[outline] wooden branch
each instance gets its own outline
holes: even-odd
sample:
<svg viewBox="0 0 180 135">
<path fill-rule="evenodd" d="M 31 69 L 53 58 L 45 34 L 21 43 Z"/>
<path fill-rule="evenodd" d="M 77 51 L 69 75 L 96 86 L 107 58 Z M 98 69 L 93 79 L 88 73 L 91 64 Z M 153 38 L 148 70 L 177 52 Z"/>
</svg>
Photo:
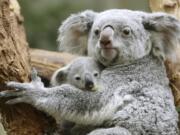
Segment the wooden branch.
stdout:
<svg viewBox="0 0 180 135">
<path fill-rule="evenodd" d="M 38 74 L 42 77 L 48 80 L 50 80 L 51 77 L 54 71 L 61 67 L 65 66 L 66 65 L 70 62 L 75 58 L 77 57 L 77 56 L 66 53 L 62 53 L 50 51 L 43 50 L 37 49 L 30 49 L 31 63 L 32 67 L 34 67 L 38 70 Z"/>
</svg>

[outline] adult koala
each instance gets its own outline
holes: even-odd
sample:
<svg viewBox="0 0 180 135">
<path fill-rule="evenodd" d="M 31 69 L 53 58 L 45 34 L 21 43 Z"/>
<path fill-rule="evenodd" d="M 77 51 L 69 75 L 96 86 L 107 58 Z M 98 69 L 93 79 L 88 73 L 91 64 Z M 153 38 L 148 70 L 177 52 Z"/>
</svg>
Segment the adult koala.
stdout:
<svg viewBox="0 0 180 135">
<path fill-rule="evenodd" d="M 164 59 L 169 58 L 174 59 L 173 51 L 180 40 L 180 22 L 173 17 L 162 13 L 149 14 L 141 12 L 126 10 L 109 10 L 95 14 L 93 11 L 87 11 L 71 16 L 65 21 L 60 29 L 60 35 L 59 40 L 61 43 L 61 49 L 72 53 L 75 47 L 71 42 L 78 46 L 86 46 L 88 54 L 96 59 L 107 67 L 101 72 L 101 82 L 104 87 L 95 92 L 84 92 L 70 85 L 66 85 L 50 88 L 45 88 L 36 76 L 31 83 L 25 83 L 9 82 L 8 86 L 21 90 L 9 91 L 0 92 L 0 97 L 16 97 L 7 101 L 10 104 L 22 102 L 30 104 L 41 110 L 46 112 L 53 116 L 57 121 L 62 117 L 77 124 L 94 126 L 94 129 L 87 135 L 178 135 L 179 132 L 177 127 L 178 117 L 173 101 L 173 97 L 168 83 L 169 83 L 163 62 Z M 123 97 L 128 95 L 133 96 L 133 101 L 125 106 L 121 106 Z M 78 54 L 87 53 L 85 49 Z M 84 41 L 83 36 L 88 40 L 88 44 Z"/>
</svg>

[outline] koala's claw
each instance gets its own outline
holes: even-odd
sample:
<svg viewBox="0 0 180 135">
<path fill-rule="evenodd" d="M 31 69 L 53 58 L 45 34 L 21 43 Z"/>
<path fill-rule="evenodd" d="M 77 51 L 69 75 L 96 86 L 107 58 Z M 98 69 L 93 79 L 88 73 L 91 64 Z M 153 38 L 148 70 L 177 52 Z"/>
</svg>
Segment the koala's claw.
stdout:
<svg viewBox="0 0 180 135">
<path fill-rule="evenodd" d="M 12 90 L 14 91 L 10 90 L 6 90 L 8 91 L 4 91 L 0 92 L 0 98 L 6 98 L 11 97 L 15 97 L 19 96 L 23 94 L 21 90 Z"/>
<path fill-rule="evenodd" d="M 32 83 L 22 83 L 11 81 L 12 82 L 8 82 L 7 85 L 8 87 L 20 90 L 29 90 L 33 89 L 33 85 L 30 84 Z"/>
<path fill-rule="evenodd" d="M 32 80 L 36 80 L 37 76 L 38 78 L 37 74 L 37 70 L 34 68 L 32 68 L 31 74 L 31 78 Z"/>
<path fill-rule="evenodd" d="M 41 82 L 41 79 L 38 75 L 38 73 L 36 69 L 34 68 L 32 68 L 31 77 L 32 81 L 37 82 Z"/>
<path fill-rule="evenodd" d="M 8 105 L 14 104 L 21 103 L 25 101 L 27 99 L 23 97 L 18 98 L 11 99 L 7 101 L 6 100 L 6 104 L 10 104 Z"/>
<path fill-rule="evenodd" d="M 7 85 L 8 87 L 20 90 L 28 90 L 43 89 L 44 87 L 44 86 L 43 82 L 42 82 L 40 77 L 38 75 L 37 77 L 37 72 L 35 68 L 34 67 L 31 73 L 31 77 L 32 81 L 29 83 L 21 83 L 12 81 L 7 83 Z"/>
<path fill-rule="evenodd" d="M 36 74 L 38 74 L 36 69 L 34 68 L 33 67 L 31 74 L 31 81 L 32 79 L 31 84 L 33 85 L 37 88 L 43 88 L 44 86 L 43 81 L 42 83 L 41 78 Z"/>
</svg>

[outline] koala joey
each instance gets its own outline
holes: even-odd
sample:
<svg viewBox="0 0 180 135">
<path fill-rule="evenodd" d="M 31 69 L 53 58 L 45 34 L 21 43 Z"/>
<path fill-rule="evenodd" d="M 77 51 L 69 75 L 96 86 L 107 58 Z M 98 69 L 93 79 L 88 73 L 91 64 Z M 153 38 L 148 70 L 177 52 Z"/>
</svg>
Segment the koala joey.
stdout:
<svg viewBox="0 0 180 135">
<path fill-rule="evenodd" d="M 75 50 L 84 44 L 88 54 L 106 67 L 101 72 L 100 79 L 102 87 L 95 92 L 85 92 L 74 86 L 69 84 L 64 84 L 59 86 L 48 88 L 43 87 L 42 82 L 39 81 L 38 77 L 34 78 L 32 82 L 28 83 L 8 82 L 8 86 L 17 89 L 13 91 L 6 91 L 0 92 L 0 98 L 7 98 L 7 104 L 23 103 L 27 103 L 53 116 L 57 122 L 63 119 L 85 126 L 89 125 L 95 128 L 83 134 L 94 135 L 178 135 L 179 132 L 177 124 L 178 120 L 178 115 L 176 111 L 172 94 L 169 86 L 169 82 L 163 60 L 167 58 L 174 59 L 174 51 L 180 42 L 180 22 L 175 18 L 169 15 L 162 13 L 148 13 L 137 11 L 123 10 L 117 9 L 113 9 L 97 13 L 89 10 L 75 14 L 66 19 L 60 28 L 60 35 L 58 38 L 61 50 L 75 53 Z M 134 99 L 128 104 L 122 107 L 122 101 L 127 94 Z M 85 35 L 87 42 L 80 40 Z M 83 52 L 77 52 L 78 54 Z"/>
<path fill-rule="evenodd" d="M 94 91 L 98 90 L 98 87 L 100 87 L 100 82 L 99 77 L 100 79 L 100 73 L 103 68 L 103 66 L 101 65 L 91 57 L 79 57 L 72 61 L 71 63 L 64 67 L 59 69 L 53 73 L 51 80 L 51 84 L 52 86 L 56 86 L 64 84 L 69 84 L 73 85 L 82 90 Z"/>
</svg>

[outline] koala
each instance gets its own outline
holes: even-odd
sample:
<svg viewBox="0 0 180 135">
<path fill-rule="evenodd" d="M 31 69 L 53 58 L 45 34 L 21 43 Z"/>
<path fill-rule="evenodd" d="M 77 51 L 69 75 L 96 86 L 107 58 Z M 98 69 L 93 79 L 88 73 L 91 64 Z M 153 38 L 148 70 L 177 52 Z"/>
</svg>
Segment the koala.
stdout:
<svg viewBox="0 0 180 135">
<path fill-rule="evenodd" d="M 51 80 L 51 84 L 52 86 L 56 86 L 67 83 L 68 84 L 74 85 L 76 87 L 82 90 L 94 91 L 98 90 L 98 87 L 100 87 L 100 82 L 99 77 L 100 79 L 100 73 L 103 68 L 103 66 L 102 66 L 92 58 L 90 57 L 79 57 L 72 61 L 71 63 L 64 67 L 59 69 L 53 73 Z"/>
<path fill-rule="evenodd" d="M 100 86 L 100 82 L 99 77 L 100 79 L 100 73 L 103 68 L 103 66 L 101 65 L 92 58 L 90 57 L 78 57 L 66 66 L 62 68 L 59 69 L 53 73 L 51 80 L 51 85 L 54 86 L 58 86 L 64 84 L 70 84 L 82 90 L 94 91 L 98 90 Z M 69 135 L 71 131 L 74 135 L 77 132 L 79 133 L 79 130 L 83 130 L 81 129 L 81 125 L 75 125 L 74 123 L 67 121 L 63 120 L 59 126 L 63 133 Z M 77 129 L 78 131 L 76 131 Z"/>
<path fill-rule="evenodd" d="M 6 91 L 0 92 L 0 98 L 7 98 L 7 104 L 25 103 L 30 104 L 38 109 L 47 113 L 56 119 L 57 123 L 61 118 L 85 126 L 90 126 L 94 128 L 82 134 L 87 135 L 179 135 L 179 130 L 177 125 L 178 121 L 178 114 L 175 108 L 173 96 L 170 89 L 165 67 L 163 61 L 167 58 L 176 60 L 173 53 L 180 41 L 180 22 L 175 18 L 167 14 L 161 13 L 148 13 L 137 11 L 114 9 L 99 12 L 99 13 L 88 10 L 71 16 L 65 20 L 62 26 L 60 27 L 61 31 L 59 39 L 61 41 L 60 48 L 64 48 L 64 51 L 71 52 L 72 46 L 69 42 L 77 43 L 77 48 L 83 44 L 79 39 L 72 37 L 68 40 L 69 34 L 76 36 L 73 31 L 79 31 L 87 35 L 87 44 L 84 44 L 87 49 L 87 54 L 105 66 L 101 73 L 100 78 L 102 86 L 98 91 L 93 92 L 83 91 L 70 84 L 66 84 L 59 86 L 48 88 L 44 87 L 41 81 L 35 76 L 31 83 L 8 82 L 7 86 L 17 89 L 13 91 Z M 122 107 L 122 99 L 128 95 L 134 98 L 132 102 Z"/>
</svg>

